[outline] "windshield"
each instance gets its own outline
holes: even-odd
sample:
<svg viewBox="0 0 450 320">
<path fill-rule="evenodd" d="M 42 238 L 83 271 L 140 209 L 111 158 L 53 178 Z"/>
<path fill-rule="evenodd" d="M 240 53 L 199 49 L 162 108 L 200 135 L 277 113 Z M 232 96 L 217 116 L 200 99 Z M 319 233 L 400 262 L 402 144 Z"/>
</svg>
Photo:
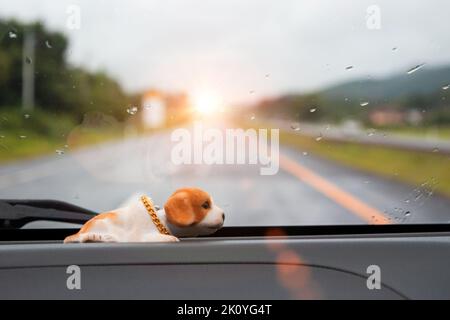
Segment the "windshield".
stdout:
<svg viewBox="0 0 450 320">
<path fill-rule="evenodd" d="M 387 0 L 371 1 L 210 1 L 188 0 L 152 1 L 91 1 L 16 0 L 0 2 L 0 199 L 48 199 L 61 200 L 99 212 L 107 212 L 145 193 L 161 207 L 173 192 L 181 187 L 194 186 L 205 190 L 225 212 L 227 226 L 446 223 L 450 222 L 450 43 L 448 35 L 450 2 L 444 0 L 396 2 Z"/>
</svg>

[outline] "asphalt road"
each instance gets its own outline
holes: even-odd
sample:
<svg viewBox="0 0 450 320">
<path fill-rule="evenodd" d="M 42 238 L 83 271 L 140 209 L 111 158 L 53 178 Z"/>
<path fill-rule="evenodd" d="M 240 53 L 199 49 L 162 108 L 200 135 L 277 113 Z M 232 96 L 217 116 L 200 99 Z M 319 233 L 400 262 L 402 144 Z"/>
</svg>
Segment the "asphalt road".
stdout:
<svg viewBox="0 0 450 320">
<path fill-rule="evenodd" d="M 66 201 L 100 212 L 115 208 L 132 194 L 144 192 L 161 205 L 175 189 L 185 186 L 198 186 L 208 191 L 219 206 L 223 207 L 226 213 L 226 225 L 310 225 L 327 224 L 450 222 L 450 199 L 435 194 L 432 189 L 435 181 L 431 179 L 423 186 L 409 186 L 338 165 L 321 158 L 281 146 L 281 166 L 279 172 L 272 176 L 261 176 L 258 165 L 174 165 L 169 157 L 173 146 L 168 133 L 161 133 L 152 136 L 127 139 L 57 155 L 0 166 L 0 198 L 19 199 L 54 199 Z"/>
</svg>

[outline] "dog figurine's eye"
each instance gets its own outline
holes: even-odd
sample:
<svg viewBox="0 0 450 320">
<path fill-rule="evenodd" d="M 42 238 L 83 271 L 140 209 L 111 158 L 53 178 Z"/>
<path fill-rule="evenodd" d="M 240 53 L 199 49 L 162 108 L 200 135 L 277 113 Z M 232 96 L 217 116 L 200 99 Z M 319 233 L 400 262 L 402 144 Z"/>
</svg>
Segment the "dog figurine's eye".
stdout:
<svg viewBox="0 0 450 320">
<path fill-rule="evenodd" d="M 211 208 L 210 207 L 210 203 L 207 201 L 206 201 L 202 204 L 202 208 L 207 209 Z"/>
</svg>

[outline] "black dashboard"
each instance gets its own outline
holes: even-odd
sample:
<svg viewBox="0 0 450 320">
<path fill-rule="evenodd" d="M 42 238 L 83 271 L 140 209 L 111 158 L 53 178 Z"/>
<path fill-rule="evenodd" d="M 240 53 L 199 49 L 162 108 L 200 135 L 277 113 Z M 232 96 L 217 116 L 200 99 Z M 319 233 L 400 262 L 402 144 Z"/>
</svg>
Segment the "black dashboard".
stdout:
<svg viewBox="0 0 450 320">
<path fill-rule="evenodd" d="M 185 239 L 178 243 L 111 243 L 63 244 L 57 237 L 74 230 L 20 230 L 10 231 L 0 230 L 0 299 L 80 299 L 322 299 L 450 299 L 450 257 L 445 253 L 450 251 L 450 232 L 447 225 L 436 226 L 413 226 L 410 233 L 398 225 L 400 232 L 391 232 L 395 226 L 382 227 L 385 232 L 368 232 L 366 227 L 341 227 L 341 231 L 325 235 L 313 228 L 304 227 L 256 228 L 225 228 L 213 237 Z M 73 275 L 73 266 L 78 269 L 79 287 L 71 288 L 68 283 Z M 32 240 L 40 234 L 47 236 Z M 305 234 L 298 234 L 302 228 Z"/>
</svg>

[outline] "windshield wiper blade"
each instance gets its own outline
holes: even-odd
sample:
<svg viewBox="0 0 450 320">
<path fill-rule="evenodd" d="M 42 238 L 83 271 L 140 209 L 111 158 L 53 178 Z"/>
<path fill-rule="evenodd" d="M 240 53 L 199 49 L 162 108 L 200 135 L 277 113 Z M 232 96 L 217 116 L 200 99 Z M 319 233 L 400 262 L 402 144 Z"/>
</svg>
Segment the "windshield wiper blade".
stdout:
<svg viewBox="0 0 450 320">
<path fill-rule="evenodd" d="M 63 222 L 72 223 L 83 224 L 94 216 L 97 213 L 62 201 L 46 200 L 0 200 L 0 229 L 20 228 L 26 224 L 33 221 L 44 220 Z"/>
</svg>

